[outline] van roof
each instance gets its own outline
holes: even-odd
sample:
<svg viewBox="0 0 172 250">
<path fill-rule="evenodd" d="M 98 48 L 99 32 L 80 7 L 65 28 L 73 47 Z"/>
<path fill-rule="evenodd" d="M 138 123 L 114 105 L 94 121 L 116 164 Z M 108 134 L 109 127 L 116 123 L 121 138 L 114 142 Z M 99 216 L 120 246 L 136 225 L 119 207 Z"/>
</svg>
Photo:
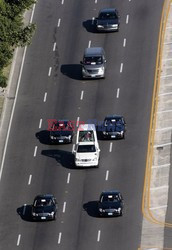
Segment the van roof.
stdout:
<svg viewBox="0 0 172 250">
<path fill-rule="evenodd" d="M 99 56 L 103 54 L 104 52 L 103 48 L 101 47 L 89 47 L 91 48 L 86 48 L 84 54 L 84 56 Z"/>
<path fill-rule="evenodd" d="M 96 131 L 95 124 L 80 124 L 78 128 L 78 131 L 90 131 L 91 130 Z"/>
</svg>

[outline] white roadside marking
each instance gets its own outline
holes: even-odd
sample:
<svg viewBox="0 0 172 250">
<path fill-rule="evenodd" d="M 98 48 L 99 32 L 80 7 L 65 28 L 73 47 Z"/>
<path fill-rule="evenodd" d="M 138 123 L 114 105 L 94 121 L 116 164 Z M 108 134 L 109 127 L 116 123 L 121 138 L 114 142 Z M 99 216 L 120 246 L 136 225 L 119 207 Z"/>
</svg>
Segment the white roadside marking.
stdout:
<svg viewBox="0 0 172 250">
<path fill-rule="evenodd" d="M 42 124 L 42 119 L 40 119 L 39 124 L 39 130 L 41 128 Z"/>
<path fill-rule="evenodd" d="M 48 77 L 49 76 L 51 75 L 52 67 L 49 67 Z"/>
<path fill-rule="evenodd" d="M 79 123 L 80 117 L 77 117 L 76 127 L 80 126 L 79 125 Z"/>
<path fill-rule="evenodd" d="M 162 186 L 154 187 L 150 188 L 151 191 L 161 189 L 168 189 L 170 187 L 167 185 Z"/>
<path fill-rule="evenodd" d="M 112 152 L 112 148 L 113 144 L 112 142 L 110 143 L 109 152 Z"/>
<path fill-rule="evenodd" d="M 117 93 L 116 97 L 119 98 L 119 94 L 120 90 L 118 87 L 117 92 Z"/>
<path fill-rule="evenodd" d="M 166 128 L 161 128 L 154 130 L 156 131 L 160 131 L 171 130 L 172 128 L 172 127 L 164 127 Z"/>
<path fill-rule="evenodd" d="M 126 24 L 128 24 L 129 20 L 129 15 L 127 15 L 126 18 Z"/>
<path fill-rule="evenodd" d="M 34 4 L 33 7 L 30 19 L 30 23 L 32 23 L 35 9 L 36 4 Z"/>
<path fill-rule="evenodd" d="M 165 78 L 172 77 L 172 75 L 164 75 L 166 76 L 161 76 L 161 78 Z"/>
<path fill-rule="evenodd" d="M 91 39 L 88 44 L 88 48 L 90 48 L 91 44 Z"/>
<path fill-rule="evenodd" d="M 18 236 L 17 242 L 17 246 L 19 246 L 20 245 L 21 235 L 20 233 Z"/>
<path fill-rule="evenodd" d="M 172 143 L 172 142 L 170 142 L 168 143 L 156 145 L 154 145 L 154 148 L 158 147 L 162 147 L 171 145 Z"/>
<path fill-rule="evenodd" d="M 120 68 L 120 73 L 122 73 L 123 69 L 123 63 L 121 63 Z"/>
<path fill-rule="evenodd" d="M 71 174 L 69 173 L 68 172 L 67 180 L 67 184 L 69 184 L 70 180 L 70 178 Z"/>
<path fill-rule="evenodd" d="M 169 167 L 171 164 L 163 164 L 161 165 L 154 165 L 153 164 L 152 169 L 161 168 Z"/>
<path fill-rule="evenodd" d="M 46 102 L 47 94 L 47 92 L 45 92 L 44 97 L 44 102 Z"/>
<path fill-rule="evenodd" d="M 80 100 L 83 100 L 84 91 L 82 89 L 81 93 Z"/>
<path fill-rule="evenodd" d="M 60 27 L 61 19 L 59 17 L 57 26 Z"/>
<path fill-rule="evenodd" d="M 93 16 L 92 18 L 92 26 L 94 23 L 95 18 Z"/>
<path fill-rule="evenodd" d="M 126 38 L 124 38 L 123 45 L 124 48 L 126 45 Z"/>
<path fill-rule="evenodd" d="M 61 3 L 62 4 L 64 4 L 64 0 L 62 0 Z"/>
<path fill-rule="evenodd" d="M 151 207 L 150 210 L 154 210 L 158 209 L 167 208 L 167 205 L 161 205 L 163 206 Z"/>
<path fill-rule="evenodd" d="M 53 51 L 57 50 L 56 49 L 56 41 L 53 46 Z"/>
<path fill-rule="evenodd" d="M 35 146 L 34 153 L 34 157 L 36 157 L 37 151 L 37 146 Z"/>
<path fill-rule="evenodd" d="M 32 184 L 31 183 L 32 177 L 32 175 L 29 176 L 28 185 Z"/>
<path fill-rule="evenodd" d="M 163 111 L 159 111 L 156 113 L 160 114 L 161 113 L 172 112 L 172 110 L 161 110 Z"/>
<path fill-rule="evenodd" d="M 63 213 L 65 213 L 66 207 L 66 202 L 64 202 L 63 207 Z"/>
<path fill-rule="evenodd" d="M 0 181 L 2 177 L 3 167 L 4 169 L 4 164 L 7 148 L 10 132 L 13 118 L 14 114 L 14 112 L 15 108 L 18 95 L 18 93 L 21 81 L 21 77 L 23 69 L 25 59 L 27 48 L 28 47 L 24 47 L 24 51 L 22 60 L 20 70 L 17 84 L 16 93 L 12 109 L 11 114 L 11 115 L 8 128 L 6 138 L 3 154 L 2 159 L 0 171 Z M 12 76 L 10 76 L 11 78 L 9 79 L 12 79 Z"/>
<path fill-rule="evenodd" d="M 97 239 L 98 243 L 100 240 L 101 231 L 99 229 L 98 231 Z"/>
<path fill-rule="evenodd" d="M 24 204 L 23 211 L 22 215 L 23 214 L 24 217 L 26 210 L 26 204 Z"/>
<path fill-rule="evenodd" d="M 172 92 L 166 92 L 168 93 L 164 93 L 157 95 L 160 96 L 172 95 Z"/>
<path fill-rule="evenodd" d="M 105 180 L 107 181 L 109 176 L 109 169 L 108 171 L 107 169 L 106 174 Z"/>
<path fill-rule="evenodd" d="M 62 233 L 60 231 L 58 239 L 58 244 L 62 243 L 61 242 Z"/>
</svg>

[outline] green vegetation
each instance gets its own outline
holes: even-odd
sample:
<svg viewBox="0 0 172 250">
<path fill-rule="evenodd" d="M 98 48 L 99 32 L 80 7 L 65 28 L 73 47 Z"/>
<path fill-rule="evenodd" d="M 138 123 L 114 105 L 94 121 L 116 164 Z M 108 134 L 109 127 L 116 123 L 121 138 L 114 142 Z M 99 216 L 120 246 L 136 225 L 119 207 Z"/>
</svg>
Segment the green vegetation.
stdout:
<svg viewBox="0 0 172 250">
<path fill-rule="evenodd" d="M 31 43 L 31 39 L 34 31 L 35 29 L 35 24 L 30 24 L 26 26 L 25 27 L 23 20 L 23 14 L 25 10 L 30 8 L 33 3 L 35 3 L 35 0 L 0 0 L 0 86 L 5 88 L 6 84 L 6 78 L 3 74 L 3 70 L 11 61 L 13 54 L 14 50 L 17 46 L 21 46 L 22 47 Z"/>
</svg>

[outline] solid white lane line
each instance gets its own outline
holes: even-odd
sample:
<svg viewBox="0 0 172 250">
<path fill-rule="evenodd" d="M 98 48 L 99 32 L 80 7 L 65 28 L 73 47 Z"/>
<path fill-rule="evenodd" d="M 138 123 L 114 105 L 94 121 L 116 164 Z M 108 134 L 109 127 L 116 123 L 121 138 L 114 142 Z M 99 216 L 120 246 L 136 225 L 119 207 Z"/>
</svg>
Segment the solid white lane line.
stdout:
<svg viewBox="0 0 172 250">
<path fill-rule="evenodd" d="M 72 174 L 68 173 L 67 180 L 67 184 L 69 184 L 70 180 L 70 175 Z"/>
<path fill-rule="evenodd" d="M 53 46 L 53 51 L 57 50 L 56 49 L 56 41 Z"/>
<path fill-rule="evenodd" d="M 24 204 L 23 211 L 22 215 L 23 214 L 24 217 L 26 209 L 26 204 Z"/>
<path fill-rule="evenodd" d="M 122 73 L 123 69 L 123 63 L 121 63 L 120 68 L 120 73 Z"/>
<path fill-rule="evenodd" d="M 82 89 L 81 93 L 80 100 L 83 100 L 84 91 Z"/>
<path fill-rule="evenodd" d="M 108 171 L 107 169 L 106 174 L 105 180 L 107 181 L 109 176 L 109 169 Z"/>
<path fill-rule="evenodd" d="M 91 39 L 88 44 L 88 48 L 90 48 L 91 44 Z"/>
<path fill-rule="evenodd" d="M 97 239 L 98 243 L 100 240 L 101 231 L 99 229 L 98 231 Z"/>
<path fill-rule="evenodd" d="M 32 23 L 35 9 L 36 4 L 34 4 L 33 7 L 30 19 L 30 23 Z"/>
<path fill-rule="evenodd" d="M 19 234 L 18 237 L 17 242 L 17 246 L 19 246 L 21 238 L 21 234 Z"/>
<path fill-rule="evenodd" d="M 42 124 L 42 119 L 40 119 L 39 124 L 39 130 L 41 128 Z"/>
<path fill-rule="evenodd" d="M 51 75 L 52 67 L 49 67 L 48 77 L 49 76 Z"/>
<path fill-rule="evenodd" d="M 129 20 L 129 15 L 127 15 L 126 18 L 126 24 L 128 24 Z"/>
<path fill-rule="evenodd" d="M 62 233 L 60 231 L 58 239 L 58 244 L 62 243 L 61 242 Z"/>
<path fill-rule="evenodd" d="M 109 152 L 112 152 L 112 148 L 113 144 L 112 142 L 110 143 Z"/>
<path fill-rule="evenodd" d="M 116 97 L 119 98 L 119 94 L 120 90 L 118 87 L 117 92 L 117 93 Z"/>
<path fill-rule="evenodd" d="M 126 38 L 124 38 L 123 45 L 124 48 L 126 45 Z"/>
<path fill-rule="evenodd" d="M 93 16 L 92 18 L 92 26 L 94 23 L 95 18 Z"/>
<path fill-rule="evenodd" d="M 79 123 L 80 117 L 77 117 L 76 127 L 80 126 L 79 125 Z"/>
<path fill-rule="evenodd" d="M 64 202 L 63 207 L 63 213 L 65 213 L 66 207 L 66 202 Z"/>
<path fill-rule="evenodd" d="M 64 0 L 62 0 L 61 3 L 62 4 L 64 4 Z"/>
<path fill-rule="evenodd" d="M 37 146 L 35 146 L 34 153 L 34 157 L 36 157 L 37 151 Z"/>
<path fill-rule="evenodd" d="M 44 97 L 44 102 L 46 102 L 47 94 L 47 92 L 45 92 Z"/>
<path fill-rule="evenodd" d="M 32 177 L 32 175 L 29 176 L 28 185 L 32 184 L 31 183 Z"/>
<path fill-rule="evenodd" d="M 61 19 L 59 17 L 57 26 L 60 27 Z"/>
</svg>

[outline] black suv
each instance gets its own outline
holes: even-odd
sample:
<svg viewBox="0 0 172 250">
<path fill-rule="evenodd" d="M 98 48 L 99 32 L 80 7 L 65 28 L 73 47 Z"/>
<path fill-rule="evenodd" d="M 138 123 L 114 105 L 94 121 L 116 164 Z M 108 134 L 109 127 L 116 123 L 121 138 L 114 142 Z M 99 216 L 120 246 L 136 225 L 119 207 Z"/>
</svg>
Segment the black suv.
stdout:
<svg viewBox="0 0 172 250">
<path fill-rule="evenodd" d="M 121 139 L 125 138 L 126 126 L 126 124 L 123 116 L 117 115 L 113 115 L 109 116 L 106 116 L 105 118 L 102 126 L 97 129 L 101 130 L 102 137 L 105 139 Z"/>
<path fill-rule="evenodd" d="M 73 133 L 73 126 L 71 121 L 67 120 L 59 120 L 55 122 L 54 122 L 51 129 L 50 134 L 50 142 L 53 144 L 59 144 L 72 143 Z"/>
<path fill-rule="evenodd" d="M 113 8 L 107 8 L 109 9 L 104 9 L 100 10 L 98 17 L 96 19 L 96 30 L 99 31 L 118 31 L 119 29 L 120 20 L 119 22 L 120 17 L 117 10 Z"/>
<path fill-rule="evenodd" d="M 33 220 L 38 220 L 42 221 L 51 220 L 55 220 L 56 216 L 57 209 L 57 205 L 55 197 L 51 194 L 47 194 L 45 195 L 39 195 L 35 197 L 32 207 L 32 216 Z"/>
<path fill-rule="evenodd" d="M 119 191 L 113 190 L 115 191 L 105 191 L 101 193 L 100 198 L 98 204 L 98 211 L 100 216 L 122 216 L 123 210 L 123 200 L 122 196 Z"/>
</svg>

